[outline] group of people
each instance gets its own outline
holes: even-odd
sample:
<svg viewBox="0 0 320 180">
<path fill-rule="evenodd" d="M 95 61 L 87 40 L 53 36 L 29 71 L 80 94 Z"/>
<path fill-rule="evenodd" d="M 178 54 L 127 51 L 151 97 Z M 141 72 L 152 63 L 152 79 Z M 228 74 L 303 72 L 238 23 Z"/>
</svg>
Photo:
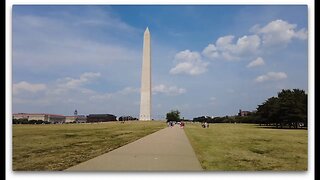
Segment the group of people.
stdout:
<svg viewBox="0 0 320 180">
<path fill-rule="evenodd" d="M 209 128 L 209 124 L 207 122 L 203 122 L 205 123 L 202 123 L 202 127 L 205 128 Z"/>
<path fill-rule="evenodd" d="M 173 127 L 175 123 L 175 122 L 170 121 L 166 124 L 168 124 L 168 127 Z M 184 128 L 185 124 L 184 122 L 180 122 L 178 123 L 180 126 L 180 128 Z"/>
</svg>

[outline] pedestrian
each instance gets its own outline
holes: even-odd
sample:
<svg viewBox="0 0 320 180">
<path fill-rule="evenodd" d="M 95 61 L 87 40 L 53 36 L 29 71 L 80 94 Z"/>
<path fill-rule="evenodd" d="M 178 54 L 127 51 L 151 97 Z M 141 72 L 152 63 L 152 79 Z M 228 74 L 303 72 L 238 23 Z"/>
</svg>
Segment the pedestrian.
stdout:
<svg viewBox="0 0 320 180">
<path fill-rule="evenodd" d="M 184 128 L 184 122 L 180 122 L 180 128 Z"/>
</svg>

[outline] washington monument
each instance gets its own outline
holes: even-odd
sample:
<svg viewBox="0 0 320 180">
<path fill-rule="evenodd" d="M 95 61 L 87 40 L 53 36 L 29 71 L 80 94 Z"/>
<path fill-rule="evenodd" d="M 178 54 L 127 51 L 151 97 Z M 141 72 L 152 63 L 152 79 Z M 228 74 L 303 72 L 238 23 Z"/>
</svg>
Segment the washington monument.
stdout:
<svg viewBox="0 0 320 180">
<path fill-rule="evenodd" d="M 139 120 L 151 120 L 151 54 L 150 33 L 148 27 L 147 27 L 144 33 L 143 50 L 143 58 L 142 67 L 141 86 L 141 92 L 140 109 L 140 113 Z"/>
</svg>

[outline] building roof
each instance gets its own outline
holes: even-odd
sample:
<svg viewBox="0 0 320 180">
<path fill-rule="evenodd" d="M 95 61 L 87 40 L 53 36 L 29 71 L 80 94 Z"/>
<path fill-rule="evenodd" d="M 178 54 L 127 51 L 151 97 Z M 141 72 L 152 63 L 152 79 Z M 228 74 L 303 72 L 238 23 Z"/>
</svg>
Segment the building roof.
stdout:
<svg viewBox="0 0 320 180">
<path fill-rule="evenodd" d="M 53 114 L 43 113 L 13 113 L 13 115 L 46 115 L 53 116 L 57 116 L 66 117 L 63 115 Z"/>
<path fill-rule="evenodd" d="M 87 116 L 94 117 L 103 117 L 110 116 L 114 116 L 116 115 L 108 114 L 90 114 Z"/>
</svg>

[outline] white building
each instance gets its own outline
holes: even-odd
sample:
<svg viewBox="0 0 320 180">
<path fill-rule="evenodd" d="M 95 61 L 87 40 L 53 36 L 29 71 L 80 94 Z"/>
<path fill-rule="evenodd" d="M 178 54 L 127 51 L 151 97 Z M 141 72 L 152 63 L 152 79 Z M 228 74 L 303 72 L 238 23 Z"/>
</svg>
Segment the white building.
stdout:
<svg viewBox="0 0 320 180">
<path fill-rule="evenodd" d="M 66 118 L 65 122 L 68 123 L 75 123 L 77 116 L 66 116 Z"/>
<path fill-rule="evenodd" d="M 13 114 L 13 119 L 27 119 L 28 121 L 33 120 L 40 120 L 52 123 L 65 123 L 66 119 L 66 117 L 62 115 L 53 114 L 37 113 L 15 113 L 17 114 Z"/>
<path fill-rule="evenodd" d="M 76 116 L 66 116 L 66 118 L 65 122 L 68 123 L 86 123 L 87 119 L 86 116 L 82 115 L 78 115 Z"/>
</svg>

